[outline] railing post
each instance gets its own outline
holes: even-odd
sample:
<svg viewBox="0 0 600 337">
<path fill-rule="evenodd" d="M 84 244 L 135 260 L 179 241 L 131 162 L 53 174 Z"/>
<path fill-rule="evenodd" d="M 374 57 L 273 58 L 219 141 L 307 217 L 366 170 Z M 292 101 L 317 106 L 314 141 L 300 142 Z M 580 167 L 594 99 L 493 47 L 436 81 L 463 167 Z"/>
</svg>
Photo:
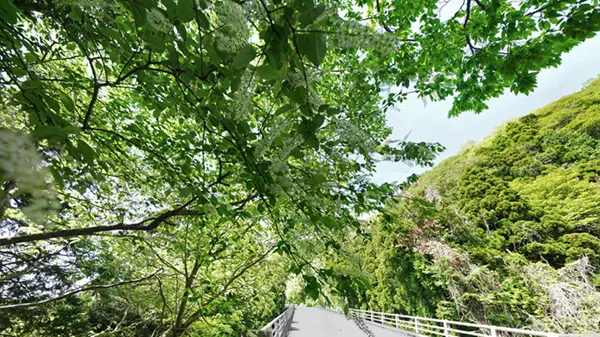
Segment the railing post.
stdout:
<svg viewBox="0 0 600 337">
<path fill-rule="evenodd" d="M 397 314 L 393 316 L 395 316 L 395 325 L 398 330 L 399 328 L 399 318 Z"/>
<path fill-rule="evenodd" d="M 373 322 L 374 322 L 374 314 L 371 310 L 370 312 L 370 321 Z"/>
<path fill-rule="evenodd" d="M 444 332 L 444 336 L 446 337 L 450 337 L 450 333 L 448 324 L 445 320 L 443 323 Z"/>
<path fill-rule="evenodd" d="M 491 327 L 490 330 L 491 337 L 497 337 L 497 332 L 495 327 Z"/>
<path fill-rule="evenodd" d="M 418 319 L 416 316 L 414 319 L 415 331 L 418 336 L 420 333 Z"/>
<path fill-rule="evenodd" d="M 290 329 L 294 314 L 295 308 L 293 305 L 288 307 L 288 309 L 274 319 L 261 329 L 257 331 L 257 337 L 281 337 L 286 336 Z"/>
</svg>

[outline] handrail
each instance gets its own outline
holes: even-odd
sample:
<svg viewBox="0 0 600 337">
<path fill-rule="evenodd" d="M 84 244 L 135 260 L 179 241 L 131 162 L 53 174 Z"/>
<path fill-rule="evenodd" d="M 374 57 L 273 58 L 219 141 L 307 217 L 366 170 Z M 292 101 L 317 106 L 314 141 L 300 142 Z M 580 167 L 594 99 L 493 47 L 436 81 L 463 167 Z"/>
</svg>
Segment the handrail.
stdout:
<svg viewBox="0 0 600 337">
<path fill-rule="evenodd" d="M 452 321 L 440 319 L 379 312 L 357 309 L 349 309 L 348 316 L 352 318 L 357 318 L 365 320 L 378 325 L 394 328 L 419 337 L 434 337 L 441 336 L 445 337 L 462 336 L 493 337 L 518 335 L 520 336 L 558 337 L 562 335 L 555 333 L 529 330 L 495 326 L 491 325 Z M 343 314 L 342 308 L 333 308 L 333 311 Z"/>
<path fill-rule="evenodd" d="M 258 337 L 287 337 L 290 330 L 294 314 L 295 309 L 295 305 L 289 305 L 288 309 L 271 321 L 258 331 Z"/>
</svg>

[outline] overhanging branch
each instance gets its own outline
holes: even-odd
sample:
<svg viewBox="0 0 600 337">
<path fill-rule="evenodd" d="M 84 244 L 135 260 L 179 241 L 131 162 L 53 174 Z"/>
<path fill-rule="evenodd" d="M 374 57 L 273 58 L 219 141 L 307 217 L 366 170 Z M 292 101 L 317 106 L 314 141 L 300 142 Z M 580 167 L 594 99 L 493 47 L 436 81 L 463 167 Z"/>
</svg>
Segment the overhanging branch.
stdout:
<svg viewBox="0 0 600 337">
<path fill-rule="evenodd" d="M 140 278 L 132 280 L 125 281 L 104 285 L 91 286 L 87 287 L 83 287 L 79 288 L 66 292 L 59 296 L 40 301 L 7 305 L 5 306 L 0 306 L 0 311 L 4 310 L 8 310 L 28 308 L 35 307 L 49 303 L 57 301 L 78 293 L 86 291 L 101 289 L 106 289 L 116 287 L 123 285 L 141 282 L 149 279 L 155 276 L 159 272 L 155 270 L 155 272 L 147 276 Z"/>
<path fill-rule="evenodd" d="M 64 230 L 6 238 L 0 239 L 0 246 L 5 246 L 19 243 L 30 242 L 59 238 L 63 238 L 79 236 L 90 235 L 105 232 L 121 230 L 128 231 L 149 231 L 155 229 L 168 219 L 177 216 L 201 216 L 206 214 L 200 211 L 180 209 L 164 212 L 156 218 L 147 219 L 137 223 L 128 224 L 122 223 L 114 225 L 82 228 Z"/>
<path fill-rule="evenodd" d="M 50 232 L 27 235 L 5 238 L 0 238 L 0 247 L 21 243 L 39 241 L 60 238 L 65 238 L 79 236 L 92 235 L 104 232 L 116 231 L 120 230 L 125 231 L 149 231 L 155 229 L 172 217 L 185 216 L 205 216 L 204 211 L 186 209 L 190 204 L 197 200 L 197 197 L 194 197 L 180 207 L 163 213 L 153 218 L 149 218 L 139 222 L 128 224 L 122 223 L 114 225 L 89 227 L 85 228 L 70 229 Z M 236 206 L 235 209 L 239 210 L 245 206 L 248 202 L 257 197 L 253 194 L 245 198 L 231 203 L 231 206 Z M 226 173 L 221 176 L 223 179 L 230 174 Z"/>
</svg>

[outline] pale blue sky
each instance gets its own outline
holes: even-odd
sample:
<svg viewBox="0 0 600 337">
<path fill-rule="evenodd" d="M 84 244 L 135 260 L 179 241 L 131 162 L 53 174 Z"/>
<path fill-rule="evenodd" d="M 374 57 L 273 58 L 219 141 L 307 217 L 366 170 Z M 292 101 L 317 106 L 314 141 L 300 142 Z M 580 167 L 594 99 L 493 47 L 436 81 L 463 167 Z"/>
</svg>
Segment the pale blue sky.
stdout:
<svg viewBox="0 0 600 337">
<path fill-rule="evenodd" d="M 464 143 L 470 140 L 480 141 L 492 132 L 494 128 L 508 120 L 525 115 L 530 112 L 556 100 L 561 97 L 578 91 L 582 88 L 585 81 L 600 74 L 600 35 L 580 45 L 564 56 L 562 63 L 558 68 L 546 69 L 539 74 L 537 89 L 528 96 L 522 95 L 516 96 L 509 91 L 499 98 L 488 101 L 489 109 L 478 115 L 468 112 L 454 118 L 446 117 L 451 106 L 451 100 L 441 102 L 429 103 L 425 107 L 422 100 L 416 97 L 412 97 L 399 106 L 399 111 L 388 111 L 387 118 L 388 122 L 393 128 L 391 139 L 402 139 L 410 132 L 408 140 L 417 141 L 439 142 L 446 147 L 446 151 L 437 158 L 437 162 L 456 154 Z M 423 173 L 428 168 L 416 167 L 410 167 L 401 163 L 380 163 L 374 178 L 376 182 L 397 182 L 404 181 L 407 176 L 413 173 Z"/>
</svg>

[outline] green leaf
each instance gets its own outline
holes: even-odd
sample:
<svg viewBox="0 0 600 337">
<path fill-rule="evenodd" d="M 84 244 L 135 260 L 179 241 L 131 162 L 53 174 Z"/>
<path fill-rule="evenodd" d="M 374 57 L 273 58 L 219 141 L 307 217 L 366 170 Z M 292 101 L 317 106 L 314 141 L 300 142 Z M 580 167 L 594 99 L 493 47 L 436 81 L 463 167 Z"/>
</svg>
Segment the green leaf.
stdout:
<svg viewBox="0 0 600 337">
<path fill-rule="evenodd" d="M 256 56 L 256 52 L 252 45 L 247 45 L 239 51 L 235 57 L 233 59 L 233 67 L 237 69 L 242 69 L 248 66 L 248 65 Z"/>
<path fill-rule="evenodd" d="M 287 112 L 290 111 L 293 107 L 293 106 L 289 104 L 285 104 L 285 105 L 281 107 L 278 109 L 277 110 L 275 114 L 276 116 Z"/>
<path fill-rule="evenodd" d="M 75 111 L 75 105 L 73 101 L 69 95 L 63 92 L 59 92 L 60 96 L 60 98 L 63 104 L 68 111 L 73 112 Z"/>
<path fill-rule="evenodd" d="M 217 49 L 214 43 L 210 43 L 205 46 L 206 48 L 206 50 L 210 59 L 210 63 L 215 64 L 219 64 L 222 58 Z"/>
<path fill-rule="evenodd" d="M 302 104 L 304 105 L 300 106 L 300 110 L 304 115 L 309 116 L 313 115 L 313 112 L 311 106 L 308 104 Z"/>
<path fill-rule="evenodd" d="M 9 0 L 2 0 L 4 1 L 0 1 L 0 18 L 9 24 L 16 24 L 18 15 L 17 16 L 18 11 L 17 7 Z"/>
<path fill-rule="evenodd" d="M 325 120 L 324 116 L 319 114 L 318 114 L 314 116 L 310 123 L 310 127 L 313 132 L 316 133 L 316 132 L 323 124 Z"/>
<path fill-rule="evenodd" d="M 338 227 L 338 223 L 337 222 L 333 217 L 329 216 L 322 216 L 320 220 L 325 226 L 331 229 Z"/>
<path fill-rule="evenodd" d="M 306 293 L 309 297 L 310 298 L 314 300 L 318 299 L 320 292 L 320 286 L 317 280 L 314 276 L 307 275 L 303 275 L 303 278 L 306 283 L 305 287 L 305 291 Z"/>
<path fill-rule="evenodd" d="M 161 2 L 165 9 L 166 9 L 167 17 L 171 23 L 176 24 L 174 23 L 179 22 L 178 17 L 177 19 L 178 13 L 178 7 L 174 1 L 175 0 L 161 0 Z"/>
<path fill-rule="evenodd" d="M 180 23 L 177 23 L 175 26 L 177 30 L 181 36 L 182 40 L 185 41 L 187 40 L 187 32 L 184 25 Z M 185 52 L 185 49 L 184 50 Z"/>
<path fill-rule="evenodd" d="M 256 69 L 256 71 L 260 77 L 266 80 L 273 80 L 278 78 L 279 76 L 277 69 L 272 66 L 267 64 L 263 64 Z"/>
<path fill-rule="evenodd" d="M 92 165 L 94 164 L 94 159 L 96 155 L 95 151 L 94 150 L 89 144 L 84 141 L 80 139 L 79 139 L 77 143 L 77 148 L 78 152 L 82 155 L 83 159 L 87 164 Z"/>
<path fill-rule="evenodd" d="M 298 42 L 298 47 L 300 52 L 307 57 L 309 61 L 318 67 L 321 63 L 325 57 L 327 48 L 326 34 L 316 33 L 311 33 L 309 34 L 299 35 L 297 40 Z"/>
<path fill-rule="evenodd" d="M 320 142 L 318 138 L 314 135 L 309 135 L 303 134 L 306 145 L 307 145 L 315 149 L 316 150 L 318 150 L 320 146 Z"/>
<path fill-rule="evenodd" d="M 295 263 L 291 263 L 289 270 L 292 273 L 296 275 L 300 274 L 302 269 L 302 266 Z"/>
<path fill-rule="evenodd" d="M 188 187 L 184 187 L 179 190 L 180 194 L 184 197 L 188 197 L 189 196 L 193 193 L 193 189 L 192 189 Z"/>
<path fill-rule="evenodd" d="M 325 176 L 323 174 L 319 173 L 318 173 L 314 175 L 313 175 L 308 182 L 313 188 L 318 186 L 327 180 Z"/>
<path fill-rule="evenodd" d="M 101 32 L 108 38 L 115 40 L 120 40 L 121 38 L 120 33 L 108 27 L 105 27 L 101 29 Z"/>
<path fill-rule="evenodd" d="M 144 34 L 144 41 L 146 41 L 150 47 L 159 52 L 163 52 L 165 49 L 165 45 L 163 41 L 163 39 L 158 36 L 147 31 L 149 33 Z"/>
<path fill-rule="evenodd" d="M 54 111 L 58 113 L 60 112 L 60 105 L 58 101 L 52 97 L 48 96 L 46 96 L 45 99 L 45 101 L 50 108 Z"/>
<path fill-rule="evenodd" d="M 179 0 L 177 7 L 178 16 L 179 20 L 185 23 L 186 22 L 192 21 L 195 17 L 195 12 L 194 8 L 193 3 L 194 0 Z"/>
<path fill-rule="evenodd" d="M 545 20 L 540 22 L 539 26 L 541 30 L 549 30 L 551 27 L 551 25 L 549 21 L 545 21 Z"/>
<path fill-rule="evenodd" d="M 200 23 L 200 27 L 206 30 L 210 30 L 211 26 L 210 27 L 210 22 L 208 18 L 202 11 L 198 11 L 197 13 L 199 22 Z"/>
<path fill-rule="evenodd" d="M 310 24 L 314 22 L 320 15 L 322 15 L 325 9 L 325 5 L 321 4 L 320 4 L 313 8 L 309 9 L 300 14 L 299 20 L 301 24 L 301 28 L 305 27 Z"/>
<path fill-rule="evenodd" d="M 74 126 L 58 127 L 54 126 L 42 125 L 38 125 L 33 132 L 33 135 L 39 139 L 58 140 L 62 140 L 70 135 L 79 133 L 80 129 Z"/>
<path fill-rule="evenodd" d="M 83 14 L 82 9 L 77 6 L 73 6 L 71 11 L 68 16 L 74 21 L 76 22 L 80 22 L 82 20 Z"/>
</svg>

